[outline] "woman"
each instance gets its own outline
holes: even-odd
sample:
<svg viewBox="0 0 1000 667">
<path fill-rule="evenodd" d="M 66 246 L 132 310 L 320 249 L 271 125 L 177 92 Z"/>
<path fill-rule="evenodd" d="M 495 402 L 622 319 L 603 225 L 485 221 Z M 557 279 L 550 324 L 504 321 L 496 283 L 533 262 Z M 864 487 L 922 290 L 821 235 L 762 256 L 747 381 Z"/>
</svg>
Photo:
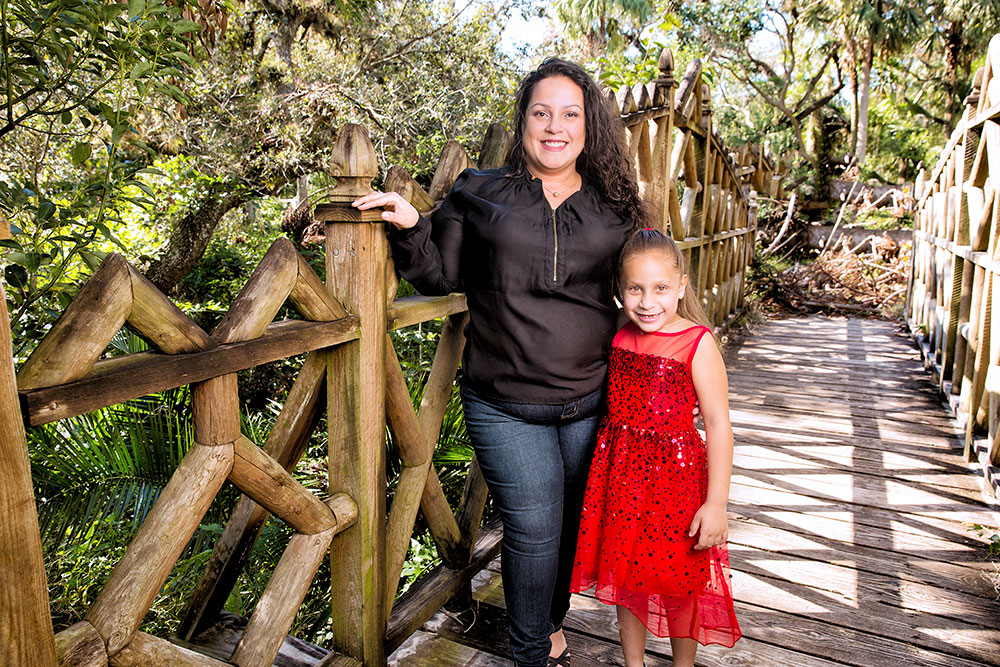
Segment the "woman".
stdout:
<svg viewBox="0 0 1000 667">
<path fill-rule="evenodd" d="M 425 295 L 465 291 L 470 314 L 461 390 L 468 432 L 504 528 L 501 562 L 512 655 L 517 666 L 569 665 L 569 656 L 561 626 L 569 605 L 569 587 L 583 492 L 602 405 L 608 349 L 618 314 L 612 297 L 612 275 L 618 253 L 629 235 L 646 218 L 620 125 L 593 79 L 577 64 L 550 58 L 522 81 L 517 96 L 514 121 L 515 139 L 502 169 L 464 171 L 431 220 L 424 218 L 398 193 L 372 193 L 353 202 L 359 210 L 383 206 L 397 271 Z"/>
</svg>

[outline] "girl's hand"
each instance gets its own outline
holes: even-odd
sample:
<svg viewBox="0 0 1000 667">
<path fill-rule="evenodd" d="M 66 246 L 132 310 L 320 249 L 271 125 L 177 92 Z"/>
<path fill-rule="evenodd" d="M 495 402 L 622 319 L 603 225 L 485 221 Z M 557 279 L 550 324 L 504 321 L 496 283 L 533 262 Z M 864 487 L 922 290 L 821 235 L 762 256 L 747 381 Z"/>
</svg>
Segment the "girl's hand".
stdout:
<svg viewBox="0 0 1000 667">
<path fill-rule="evenodd" d="M 380 207 L 384 209 L 381 215 L 382 219 L 401 229 L 411 228 L 416 225 L 419 219 L 419 212 L 403 197 L 395 192 L 388 192 L 384 193 L 375 191 L 356 200 L 350 205 L 361 210 L 365 210 L 376 207 Z"/>
<path fill-rule="evenodd" d="M 692 521 L 689 531 L 690 538 L 698 534 L 698 542 L 695 549 L 705 549 L 725 543 L 728 538 L 728 521 L 725 505 L 719 505 L 707 503 L 699 508 Z"/>
</svg>

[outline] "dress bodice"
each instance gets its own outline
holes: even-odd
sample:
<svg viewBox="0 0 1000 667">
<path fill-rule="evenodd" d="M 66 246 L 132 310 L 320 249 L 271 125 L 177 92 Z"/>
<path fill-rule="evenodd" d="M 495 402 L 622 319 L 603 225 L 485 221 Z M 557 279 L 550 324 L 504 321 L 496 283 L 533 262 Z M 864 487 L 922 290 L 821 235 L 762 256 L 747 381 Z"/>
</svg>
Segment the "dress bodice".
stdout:
<svg viewBox="0 0 1000 667">
<path fill-rule="evenodd" d="M 677 430 L 694 428 L 692 412 L 697 400 L 691 374 L 691 363 L 701 338 L 711 332 L 705 327 L 697 325 L 675 333 L 645 333 L 630 323 L 618 332 L 613 341 L 609 364 L 608 409 L 609 419 L 631 429 L 665 435 Z"/>
</svg>

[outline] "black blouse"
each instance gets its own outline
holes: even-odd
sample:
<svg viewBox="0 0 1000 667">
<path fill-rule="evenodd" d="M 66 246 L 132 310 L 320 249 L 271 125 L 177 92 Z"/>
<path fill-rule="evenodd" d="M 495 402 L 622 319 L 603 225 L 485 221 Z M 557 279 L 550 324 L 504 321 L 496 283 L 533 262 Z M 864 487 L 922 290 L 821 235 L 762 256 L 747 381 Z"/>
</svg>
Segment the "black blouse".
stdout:
<svg viewBox="0 0 1000 667">
<path fill-rule="evenodd" d="M 618 314 L 613 301 L 612 279 L 617 256 L 632 229 L 632 221 L 619 218 L 587 181 L 554 211 L 544 196 L 541 182 L 525 171 L 517 176 L 508 168 L 481 171 L 470 169 L 461 174 L 431 221 L 422 217 L 416 226 L 407 230 L 390 229 L 389 236 L 397 271 L 424 295 L 440 295 L 464 290 L 470 313 L 464 361 L 464 382 L 475 392 L 487 398 L 516 403 L 557 404 L 569 402 L 601 388 L 605 380 L 608 353 Z"/>
</svg>

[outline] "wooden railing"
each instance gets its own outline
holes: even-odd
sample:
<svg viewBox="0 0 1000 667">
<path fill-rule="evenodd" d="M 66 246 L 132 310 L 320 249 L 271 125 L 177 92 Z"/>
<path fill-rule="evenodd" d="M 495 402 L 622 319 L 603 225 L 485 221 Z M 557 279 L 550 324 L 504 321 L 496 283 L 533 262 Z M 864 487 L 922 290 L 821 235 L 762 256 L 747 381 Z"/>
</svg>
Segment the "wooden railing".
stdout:
<svg viewBox="0 0 1000 667">
<path fill-rule="evenodd" d="M 936 382 L 965 424 L 965 454 L 970 461 L 978 460 L 995 491 L 1000 480 L 996 466 L 1000 464 L 1000 440 L 996 438 L 1000 405 L 1000 328 L 991 327 L 1000 306 L 1000 242 L 1000 123 L 1000 34 L 992 38 L 984 67 L 978 72 L 961 121 L 951 136 L 930 176 L 921 171 L 915 183 L 916 209 L 912 268 L 906 308 L 906 321 L 924 351 L 925 364 L 933 371 Z"/>
<path fill-rule="evenodd" d="M 665 49 L 660 59 L 660 77 L 648 84 L 622 88 L 614 98 L 627 130 L 630 152 L 634 159 L 642 191 L 658 208 L 664 231 L 670 231 L 688 257 L 691 276 L 702 296 L 707 312 L 716 325 L 723 325 L 730 316 L 742 308 L 746 268 L 752 255 L 756 232 L 757 193 L 773 198 L 781 196 L 781 178 L 774 163 L 760 147 L 745 146 L 735 153 L 729 153 L 712 125 L 709 87 L 702 82 L 701 60 L 692 61 L 678 87 L 672 76 L 673 60 L 670 51 Z"/>
<path fill-rule="evenodd" d="M 461 358 L 467 314 L 464 296 L 395 298 L 396 281 L 378 211 L 359 212 L 348 203 L 368 191 L 378 169 L 371 143 L 362 127 L 341 127 L 331 166 L 338 185 L 314 215 L 325 224 L 326 285 L 285 238 L 274 243 L 218 327 L 208 335 L 122 258 L 112 254 L 93 275 L 14 378 L 11 358 L 0 367 L 0 587 L 6 609 L 0 663 L 15 665 L 271 665 L 324 556 L 331 555 L 333 649 L 322 665 L 380 665 L 387 655 L 449 599 L 468 595 L 470 579 L 498 550 L 502 533 L 494 526 L 480 527 L 488 492 L 474 460 L 457 513 L 450 509 L 431 459 Z M 46 423 L 186 384 L 190 385 L 195 440 L 83 621 L 53 636 L 23 426 Z M 644 193 L 660 208 L 662 227 L 673 234 L 688 255 L 708 312 L 720 326 L 738 312 L 756 228 L 755 188 L 774 196 L 781 189 L 771 162 L 759 150 L 743 149 L 733 158 L 713 131 L 707 86 L 702 85 L 700 63 L 693 62 L 677 90 L 668 51 L 656 81 L 615 94 Z M 216 546 L 177 635 L 187 641 L 215 622 L 266 520 L 273 514 L 295 531 L 234 652 L 222 662 L 137 630 L 220 487 L 228 480 L 243 492 Z M 237 371 L 308 352 L 268 441 L 259 447 L 240 432 Z M 419 408 L 413 408 L 389 331 L 440 318 L 445 322 Z M 447 144 L 427 193 L 399 166 L 388 170 L 384 187 L 404 193 L 421 211 L 428 211 L 472 161 L 456 142 Z M 329 498 L 317 498 L 290 475 L 325 409 L 329 431 Z M 397 599 L 398 583 L 418 511 L 434 538 L 444 564 Z M 101 360 L 110 339 L 125 324 L 141 334 L 157 351 Z M 391 428 L 401 467 L 390 514 L 386 512 L 385 424 Z M 489 128 L 477 163 L 481 168 L 500 165 L 509 139 L 502 125 Z M 286 301 L 296 308 L 304 319 L 271 323 Z M 10 350 L 6 311 L 0 323 L 0 344 Z"/>
</svg>

